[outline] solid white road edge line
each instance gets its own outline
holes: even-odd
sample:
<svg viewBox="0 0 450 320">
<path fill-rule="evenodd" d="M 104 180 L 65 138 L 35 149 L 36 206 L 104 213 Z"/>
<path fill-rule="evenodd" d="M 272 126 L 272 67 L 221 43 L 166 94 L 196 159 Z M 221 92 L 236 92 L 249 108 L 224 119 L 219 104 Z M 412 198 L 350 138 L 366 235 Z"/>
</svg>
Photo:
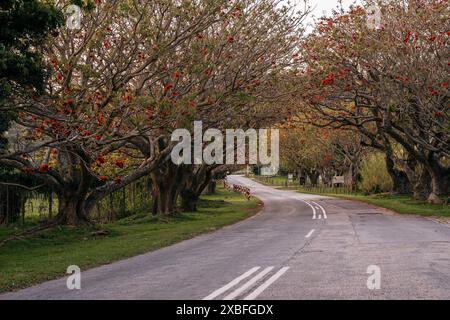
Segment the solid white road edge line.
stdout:
<svg viewBox="0 0 450 320">
<path fill-rule="evenodd" d="M 326 209 L 325 211 L 324 207 L 317 203 L 313 201 L 311 201 L 312 203 L 316 205 L 321 209 L 323 213 L 324 219 L 325 219 L 329 218 L 327 216 Z"/>
<path fill-rule="evenodd" d="M 236 278 L 230 282 L 226 285 L 215 291 L 203 299 L 204 300 L 212 300 L 216 297 L 225 292 L 239 283 L 239 282 L 248 277 L 261 268 L 260 266 L 252 268 L 240 276 Z"/>
<path fill-rule="evenodd" d="M 272 270 L 275 267 L 268 267 L 247 282 L 243 285 L 225 297 L 223 300 L 231 300 L 233 299 L 246 290 Z"/>
<path fill-rule="evenodd" d="M 286 272 L 289 268 L 290 267 L 283 267 L 283 268 L 279 270 L 276 274 L 271 277 L 254 291 L 246 297 L 245 296 L 244 300 L 253 300 L 257 298 L 260 294 L 272 284 Z"/>
<path fill-rule="evenodd" d="M 299 200 L 302 202 L 303 202 L 312 208 L 313 212 L 313 218 L 311 219 L 315 220 L 316 218 L 316 209 L 308 202 L 302 199 L 296 198 L 294 199 Z"/>
<path fill-rule="evenodd" d="M 315 229 L 313 229 L 304 237 L 306 238 L 310 238 L 315 231 Z"/>
</svg>

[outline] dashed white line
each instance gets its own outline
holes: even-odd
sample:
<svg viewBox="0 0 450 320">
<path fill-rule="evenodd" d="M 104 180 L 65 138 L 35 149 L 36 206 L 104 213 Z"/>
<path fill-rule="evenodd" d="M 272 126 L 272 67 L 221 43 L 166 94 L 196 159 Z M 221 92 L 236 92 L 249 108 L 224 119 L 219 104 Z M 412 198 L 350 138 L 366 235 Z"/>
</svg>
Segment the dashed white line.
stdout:
<svg viewBox="0 0 450 320">
<path fill-rule="evenodd" d="M 315 229 L 313 229 L 304 237 L 306 238 L 310 238 L 315 231 Z"/>
<path fill-rule="evenodd" d="M 244 298 L 244 300 L 253 300 L 257 298 L 260 294 L 272 284 L 286 272 L 289 268 L 290 267 L 284 267 L 281 269 L 274 275 L 267 280 L 253 292 Z"/>
<path fill-rule="evenodd" d="M 268 267 L 262 271 L 243 285 L 225 297 L 223 300 L 231 300 L 238 296 L 243 292 L 249 288 L 259 280 L 262 278 L 271 271 L 274 267 Z"/>
<path fill-rule="evenodd" d="M 215 291 L 203 299 L 204 300 L 211 300 L 223 293 L 225 292 L 236 285 L 244 279 L 248 277 L 261 268 L 262 267 L 254 267 L 235 279 L 231 281 L 231 282 L 219 289 Z"/>
</svg>

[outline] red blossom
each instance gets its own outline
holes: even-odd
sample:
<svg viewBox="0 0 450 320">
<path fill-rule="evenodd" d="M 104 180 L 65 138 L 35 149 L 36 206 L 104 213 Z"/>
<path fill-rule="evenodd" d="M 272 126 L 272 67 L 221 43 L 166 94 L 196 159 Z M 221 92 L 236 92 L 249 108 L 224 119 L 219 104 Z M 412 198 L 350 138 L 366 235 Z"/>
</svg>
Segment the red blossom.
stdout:
<svg viewBox="0 0 450 320">
<path fill-rule="evenodd" d="M 408 31 L 404 39 L 404 42 L 405 44 L 409 42 L 411 35 L 411 31 Z"/>
<path fill-rule="evenodd" d="M 435 118 L 442 118 L 444 117 L 444 113 L 441 111 L 436 111 L 434 114 Z"/>
<path fill-rule="evenodd" d="M 429 93 L 432 95 L 437 95 L 438 93 L 438 91 L 434 90 L 431 86 L 429 89 Z"/>
<path fill-rule="evenodd" d="M 170 83 L 166 85 L 164 89 L 165 93 L 166 93 L 172 89 L 173 89 L 174 85 Z"/>
<path fill-rule="evenodd" d="M 173 77 L 176 79 L 177 79 L 181 78 L 182 74 L 180 71 L 177 71 L 175 72 Z"/>
<path fill-rule="evenodd" d="M 42 164 L 39 169 L 39 172 L 43 173 L 47 173 L 48 172 L 50 168 L 48 164 Z"/>
<path fill-rule="evenodd" d="M 124 168 L 125 164 L 126 163 L 122 160 L 117 160 L 115 163 L 116 166 L 122 169 Z"/>
<path fill-rule="evenodd" d="M 102 164 L 106 163 L 106 158 L 105 160 L 104 156 L 100 155 L 97 159 L 97 162 L 101 164 Z"/>
<path fill-rule="evenodd" d="M 331 85 L 333 84 L 335 79 L 335 75 L 333 73 L 329 73 L 331 74 L 328 74 L 326 78 L 322 81 L 322 85 L 326 86 L 327 85 Z"/>
<path fill-rule="evenodd" d="M 127 103 L 131 103 L 133 99 L 133 98 L 132 96 L 128 94 L 124 94 L 123 99 L 123 101 Z"/>
</svg>

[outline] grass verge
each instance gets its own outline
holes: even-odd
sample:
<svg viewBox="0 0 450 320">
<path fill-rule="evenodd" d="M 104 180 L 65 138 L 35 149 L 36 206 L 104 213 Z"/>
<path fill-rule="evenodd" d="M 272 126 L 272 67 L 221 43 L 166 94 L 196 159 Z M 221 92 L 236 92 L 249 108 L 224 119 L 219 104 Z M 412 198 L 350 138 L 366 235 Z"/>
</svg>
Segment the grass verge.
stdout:
<svg viewBox="0 0 450 320">
<path fill-rule="evenodd" d="M 361 201 L 370 204 L 388 209 L 400 214 L 410 214 L 431 217 L 450 217 L 450 206 L 446 205 L 436 205 L 430 204 L 424 201 L 415 200 L 406 195 L 386 195 L 382 194 L 376 195 L 352 195 L 330 194 L 324 194 L 326 195 L 351 200 Z"/>
<path fill-rule="evenodd" d="M 260 202 L 253 197 L 249 202 L 240 194 L 232 193 L 219 188 L 216 195 L 202 197 L 197 213 L 188 213 L 172 217 L 153 217 L 149 214 L 143 212 L 111 224 L 105 225 L 105 229 L 110 232 L 105 236 L 95 236 L 91 228 L 80 228 L 60 227 L 26 239 L 10 241 L 0 248 L 0 292 L 9 291 L 64 276 L 67 267 L 71 265 L 78 265 L 82 270 L 152 251 L 191 238 L 200 234 L 210 232 L 247 218 L 255 214 L 258 210 Z M 12 228 L 0 227 L 0 241 L 17 231 Z"/>
<path fill-rule="evenodd" d="M 411 196 L 405 195 L 378 194 L 370 195 L 321 192 L 316 192 L 318 191 L 311 192 L 307 190 L 293 186 L 287 187 L 281 185 L 286 182 L 286 177 L 275 177 L 273 178 L 264 180 L 262 179 L 254 179 L 257 181 L 267 185 L 271 185 L 276 188 L 294 191 L 301 193 L 325 195 L 344 199 L 360 201 L 370 204 L 388 209 L 400 214 L 411 214 L 430 217 L 450 217 L 450 206 L 446 205 L 436 205 L 430 204 L 425 201 L 414 200 Z"/>
</svg>

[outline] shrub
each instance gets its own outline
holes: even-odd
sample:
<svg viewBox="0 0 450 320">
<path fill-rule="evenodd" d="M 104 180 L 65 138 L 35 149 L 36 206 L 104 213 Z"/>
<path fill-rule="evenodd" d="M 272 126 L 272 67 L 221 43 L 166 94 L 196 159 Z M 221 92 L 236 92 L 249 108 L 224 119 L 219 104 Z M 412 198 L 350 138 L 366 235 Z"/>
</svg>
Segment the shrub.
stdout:
<svg viewBox="0 0 450 320">
<path fill-rule="evenodd" d="M 386 167 L 384 156 L 382 153 L 371 153 L 366 156 L 361 163 L 361 167 L 360 171 L 362 180 L 360 184 L 360 188 L 363 192 L 367 194 L 389 192 L 392 190 L 393 184 Z"/>
</svg>

